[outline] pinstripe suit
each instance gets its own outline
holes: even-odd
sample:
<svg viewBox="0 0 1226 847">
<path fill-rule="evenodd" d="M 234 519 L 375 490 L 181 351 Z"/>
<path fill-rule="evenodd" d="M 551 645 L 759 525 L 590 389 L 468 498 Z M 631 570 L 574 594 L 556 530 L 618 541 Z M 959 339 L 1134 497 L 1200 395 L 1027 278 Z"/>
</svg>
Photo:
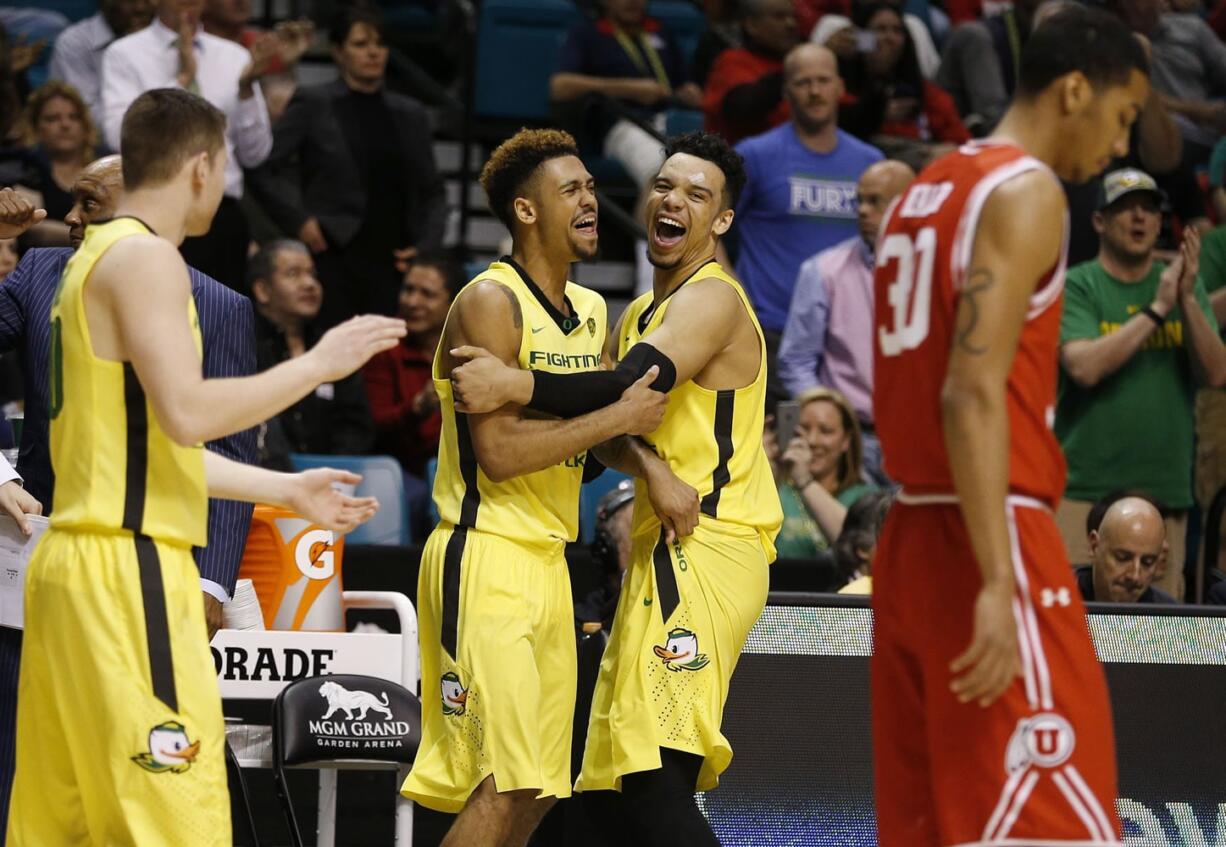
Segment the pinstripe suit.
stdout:
<svg viewBox="0 0 1226 847">
<path fill-rule="evenodd" d="M 25 385 L 25 416 L 18 465 L 26 488 L 50 512 L 53 501 L 54 477 L 50 458 L 48 405 L 48 370 L 51 302 L 65 266 L 73 251 L 67 248 L 29 249 L 13 272 L 0 285 L 0 352 L 18 349 Z M 208 378 L 246 376 L 256 372 L 253 307 L 248 299 L 194 269 L 189 269 L 193 296 L 199 316 L 204 348 L 203 373 Z M 233 590 L 253 507 L 231 501 L 209 500 L 208 546 L 194 551 L 203 589 L 224 602 Z M 14 768 L 16 701 L 21 643 L 21 631 L 0 627 L 0 835 L 4 832 Z M 256 461 L 255 429 L 207 443 L 208 450 L 248 464 Z"/>
</svg>

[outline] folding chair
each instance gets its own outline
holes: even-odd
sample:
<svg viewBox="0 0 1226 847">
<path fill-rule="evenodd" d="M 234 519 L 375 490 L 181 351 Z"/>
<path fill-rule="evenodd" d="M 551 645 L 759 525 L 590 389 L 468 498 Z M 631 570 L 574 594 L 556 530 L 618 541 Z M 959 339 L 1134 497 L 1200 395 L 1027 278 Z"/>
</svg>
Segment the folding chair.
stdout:
<svg viewBox="0 0 1226 847">
<path fill-rule="evenodd" d="M 345 769 L 397 769 L 399 782 L 405 779 L 421 740 L 421 713 L 419 699 L 400 684 L 376 677 L 340 674 L 305 678 L 284 688 L 274 701 L 272 712 L 272 744 L 274 782 L 294 847 L 303 847 L 304 843 L 291 802 L 285 772 L 289 767 L 330 771 Z M 397 796 L 397 844 L 411 847 L 412 802 Z"/>
</svg>

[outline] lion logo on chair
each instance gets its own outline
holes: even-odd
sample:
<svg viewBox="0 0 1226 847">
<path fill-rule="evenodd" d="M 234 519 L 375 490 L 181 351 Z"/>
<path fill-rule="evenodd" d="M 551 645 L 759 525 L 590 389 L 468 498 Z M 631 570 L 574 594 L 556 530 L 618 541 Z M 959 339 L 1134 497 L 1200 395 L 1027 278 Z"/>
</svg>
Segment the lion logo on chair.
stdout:
<svg viewBox="0 0 1226 847">
<path fill-rule="evenodd" d="M 358 712 L 358 720 L 365 720 L 368 709 L 382 713 L 386 720 L 393 720 L 393 715 L 386 692 L 381 692 L 381 701 L 372 693 L 364 691 L 349 691 L 334 681 L 325 681 L 319 688 L 320 695 L 324 697 L 328 705 L 327 711 L 321 718 L 326 720 L 339 710 L 345 711 L 347 720 L 354 720 L 354 711 Z"/>
</svg>

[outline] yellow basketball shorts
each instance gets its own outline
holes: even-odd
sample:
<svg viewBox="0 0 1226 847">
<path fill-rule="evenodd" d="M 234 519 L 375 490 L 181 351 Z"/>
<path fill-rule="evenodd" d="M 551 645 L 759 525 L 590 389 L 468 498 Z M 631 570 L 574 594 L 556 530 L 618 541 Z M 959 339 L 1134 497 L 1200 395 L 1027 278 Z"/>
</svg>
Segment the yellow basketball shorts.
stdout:
<svg viewBox="0 0 1226 847">
<path fill-rule="evenodd" d="M 418 587 L 418 606 L 421 665 L 422 740 L 412 769 L 401 789 L 402 794 L 432 809 L 459 812 L 477 785 L 492 773 L 497 791 L 532 789 L 541 797 L 568 797 L 571 792 L 571 742 L 576 686 L 576 640 L 570 582 L 561 542 L 532 546 L 478 531 L 441 525 L 430 535 L 423 552 Z"/>
<path fill-rule="evenodd" d="M 659 748 L 664 747 L 703 756 L 697 789 L 713 789 L 732 758 L 731 746 L 721 732 L 722 713 L 732 675 L 748 633 L 764 609 L 768 590 L 769 561 L 756 531 L 701 522 L 692 535 L 668 546 L 661 534 L 640 534 L 632 540 L 631 564 L 624 581 L 610 639 L 600 666 L 577 790 L 620 789 L 622 775 L 661 768 Z"/>
<path fill-rule="evenodd" d="M 214 667 L 208 646 L 199 578 L 190 550 L 124 534 L 92 534 L 51 529 L 40 543 L 28 568 L 25 592 L 25 633 L 19 685 L 16 768 L 7 835 L 8 847 L 40 847 L 76 845 L 231 845 L 230 812 L 224 757 L 224 727 Z"/>
</svg>

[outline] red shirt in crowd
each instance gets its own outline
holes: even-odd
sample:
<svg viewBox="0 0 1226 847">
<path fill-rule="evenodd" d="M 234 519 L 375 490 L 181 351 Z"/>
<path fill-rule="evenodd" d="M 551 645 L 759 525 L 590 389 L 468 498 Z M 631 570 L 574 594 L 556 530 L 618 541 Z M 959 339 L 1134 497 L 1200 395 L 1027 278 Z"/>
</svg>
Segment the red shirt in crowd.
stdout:
<svg viewBox="0 0 1226 847">
<path fill-rule="evenodd" d="M 362 372 L 380 447 L 396 457 L 407 471 L 423 478 L 426 461 L 437 455 L 441 428 L 441 417 L 436 400 L 428 407 L 433 410 L 423 418 L 414 411 L 414 400 L 423 389 L 432 384 L 432 363 L 434 352 L 410 347 L 406 342 L 393 349 L 379 353 L 364 366 Z"/>
<path fill-rule="evenodd" d="M 790 109 L 786 100 L 782 98 L 770 113 L 767 120 L 752 126 L 731 125 L 723 118 L 723 101 L 729 91 L 741 85 L 755 83 L 770 74 L 781 74 L 783 69 L 782 61 L 744 48 L 731 48 L 720 53 L 711 69 L 703 98 L 706 130 L 724 135 L 730 143 L 734 144 L 744 138 L 762 133 L 787 121 L 790 116 Z"/>
<path fill-rule="evenodd" d="M 972 139 L 959 115 L 953 98 L 940 87 L 928 81 L 924 81 L 923 110 L 923 122 L 917 119 L 903 122 L 886 122 L 881 125 L 879 132 L 888 136 L 957 144 L 962 144 Z"/>
</svg>

